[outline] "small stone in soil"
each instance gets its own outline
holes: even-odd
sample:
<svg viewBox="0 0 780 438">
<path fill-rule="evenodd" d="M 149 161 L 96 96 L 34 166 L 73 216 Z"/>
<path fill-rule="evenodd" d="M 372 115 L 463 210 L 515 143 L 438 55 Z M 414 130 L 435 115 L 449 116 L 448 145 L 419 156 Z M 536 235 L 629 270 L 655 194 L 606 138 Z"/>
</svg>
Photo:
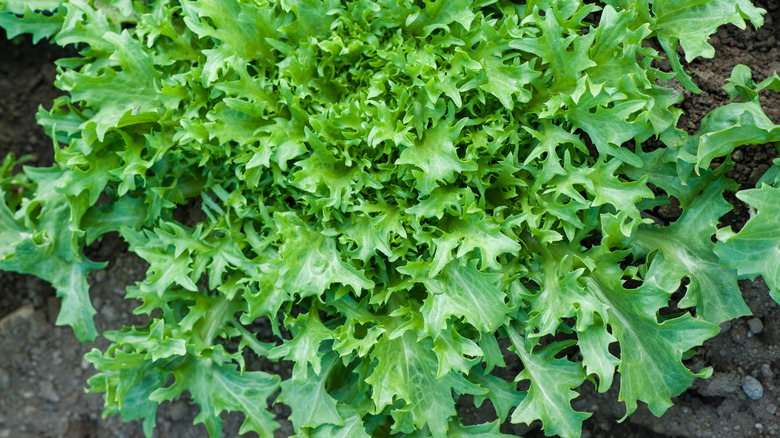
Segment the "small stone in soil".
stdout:
<svg viewBox="0 0 780 438">
<path fill-rule="evenodd" d="M 724 397 L 737 391 L 740 379 L 737 375 L 730 373 L 716 373 L 709 379 L 700 382 L 699 392 L 703 395 L 709 397 Z"/>
<path fill-rule="evenodd" d="M 751 333 L 755 334 L 759 334 L 763 331 L 764 327 L 764 326 L 760 318 L 756 317 L 752 318 L 752 319 L 748 320 L 748 325 Z"/>
<path fill-rule="evenodd" d="M 754 400 L 758 400 L 762 398 L 764 390 L 760 382 L 755 378 L 751 376 L 745 376 L 743 381 L 742 388 L 744 392 L 750 399 Z"/>
<path fill-rule="evenodd" d="M 769 378 L 773 377 L 774 374 L 770 364 L 769 363 L 765 363 L 760 367 L 761 375 L 765 378 Z"/>
<path fill-rule="evenodd" d="M 112 322 L 116 320 L 117 318 L 117 313 L 112 306 L 111 306 L 107 304 L 101 309 L 101 313 L 107 321 L 111 321 Z"/>
<path fill-rule="evenodd" d="M 738 405 L 736 401 L 730 398 L 726 398 L 716 409 L 716 412 L 721 419 L 725 419 L 733 412 L 737 409 Z"/>
<path fill-rule="evenodd" d="M 769 166 L 764 164 L 762 164 L 752 170 L 750 174 L 749 179 L 752 183 L 752 181 L 756 181 L 757 182 L 769 168 Z"/>
<path fill-rule="evenodd" d="M 172 404 L 169 411 L 169 417 L 172 422 L 177 422 L 185 419 L 189 410 L 187 403 L 180 400 L 173 403 Z"/>
<path fill-rule="evenodd" d="M 56 403 L 60 401 L 60 398 L 51 382 L 45 380 L 41 380 L 39 384 L 39 394 L 42 399 L 49 402 Z"/>
<path fill-rule="evenodd" d="M 740 325 L 733 326 L 730 331 L 732 340 L 737 343 L 741 343 L 746 336 L 749 331 L 744 325 L 738 324 Z"/>
</svg>

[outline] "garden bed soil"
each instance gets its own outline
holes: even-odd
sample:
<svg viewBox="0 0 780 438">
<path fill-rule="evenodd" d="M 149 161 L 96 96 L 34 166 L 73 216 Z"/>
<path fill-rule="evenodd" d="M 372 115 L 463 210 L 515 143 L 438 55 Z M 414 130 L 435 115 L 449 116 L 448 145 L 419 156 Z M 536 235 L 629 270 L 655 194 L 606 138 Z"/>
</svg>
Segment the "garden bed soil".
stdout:
<svg viewBox="0 0 780 438">
<path fill-rule="evenodd" d="M 583 386 L 581 396 L 573 401 L 575 409 L 596 412 L 585 424 L 583 437 L 767 437 L 780 435 L 780 306 L 769 297 L 766 285 L 760 280 L 739 282 L 752 315 L 722 324 L 720 335 L 706 342 L 689 364 L 693 368 L 711 366 L 715 372 L 710 380 L 697 380 L 693 387 L 675 399 L 675 405 L 659 420 L 643 406 L 623 423 L 618 422 L 625 410 L 618 401 L 618 382 L 605 394 L 597 394 L 589 383 Z M 79 344 L 70 329 L 54 326 L 59 302 L 49 284 L 33 277 L 0 271 L 0 437 L 25 438 L 142 438 L 141 422 L 123 423 L 117 415 L 102 419 L 102 394 L 85 394 L 86 379 L 95 372 L 82 356 L 92 348 L 105 348 L 109 342 L 102 338 L 90 345 Z M 28 165 L 45 166 L 52 162 L 52 142 L 36 124 L 34 115 L 39 105 L 50 106 L 58 91 L 51 86 L 55 73 L 54 60 L 67 54 L 62 49 L 42 43 L 34 46 L 26 38 L 10 42 L 0 33 L 0 158 L 11 152 L 31 156 Z M 755 2 L 769 11 L 763 28 L 742 31 L 732 26 L 722 28 L 711 40 L 717 51 L 713 60 L 697 60 L 686 67 L 703 92 L 697 96 L 685 91 L 684 116 L 679 126 L 693 133 L 708 111 L 727 102 L 728 96 L 721 90 L 736 63 L 749 66 L 758 82 L 780 68 L 780 4 Z M 127 246 L 115 235 L 110 235 L 88 250 L 90 259 L 110 262 L 107 268 L 93 273 L 90 281 L 98 331 L 119 329 L 122 324 L 143 323 L 143 318 L 131 314 L 137 303 L 123 298 L 125 287 L 144 278 L 146 263 L 127 251 Z M 198 408 L 184 400 L 162 404 L 157 417 L 156 437 L 207 437 L 205 427 L 191 425 Z M 740 147 L 732 156 L 736 164 L 728 175 L 745 187 L 753 186 L 777 155 L 774 145 Z M 737 208 L 721 222 L 739 229 L 751 214 L 732 194 L 728 196 Z M 761 94 L 763 106 L 771 119 L 780 123 L 780 100 L 774 92 Z M 532 437 L 544 436 L 537 426 L 504 425 L 502 432 Z M 225 415 L 224 437 L 235 437 L 243 418 L 238 414 Z M 478 421 L 484 411 L 460 405 L 461 412 Z M 673 207 L 659 210 L 661 218 L 673 222 L 677 213 Z M 285 421 L 275 436 L 284 437 L 293 434 L 289 423 Z M 274 409 L 279 418 L 285 417 L 285 406 L 277 405 Z M 669 67 L 659 60 L 661 68 Z"/>
</svg>

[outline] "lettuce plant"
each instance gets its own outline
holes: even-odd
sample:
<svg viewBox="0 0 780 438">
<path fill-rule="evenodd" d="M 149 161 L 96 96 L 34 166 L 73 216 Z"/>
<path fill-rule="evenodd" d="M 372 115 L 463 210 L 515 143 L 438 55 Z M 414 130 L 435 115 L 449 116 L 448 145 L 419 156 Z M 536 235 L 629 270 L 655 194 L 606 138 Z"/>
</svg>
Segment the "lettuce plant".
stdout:
<svg viewBox="0 0 780 438">
<path fill-rule="evenodd" d="M 620 398 L 630 415 L 641 400 L 658 416 L 698 377 L 707 377 L 709 369 L 690 371 L 682 360 L 718 330 L 717 323 L 749 313 L 736 280 L 763 275 L 778 296 L 778 168 L 767 173 L 760 188 L 737 195 L 759 211 L 741 232 L 718 228 L 719 219 L 731 209 L 722 194 L 738 187 L 724 175 L 732 163 L 728 155 L 739 145 L 780 140 L 780 130 L 762 112 L 757 91 L 780 88 L 777 75 L 757 85 L 745 66 L 736 68 L 727 89 L 735 101 L 710 113 L 694 136 L 676 128 L 682 96 L 672 82 L 698 92 L 682 61 L 715 55 L 707 39 L 722 24 L 761 26 L 763 12 L 744 0 L 529 0 L 521 3 L 507 0 L 0 0 L 0 24 L 11 37 L 24 33 L 78 50 L 78 57 L 59 59 L 56 85 L 67 93 L 37 115 L 55 144 L 56 164 L 13 175 L 14 157 L 6 157 L 0 176 L 0 269 L 33 274 L 51 282 L 63 302 L 57 323 L 71 326 L 79 340 L 90 341 L 97 337 L 86 278 L 105 265 L 85 258 L 83 248 L 115 231 L 149 264 L 146 280 L 127 288 L 126 297 L 142 301 L 135 313 L 149 315 L 149 324 L 103 333 L 112 343 L 106 351 L 92 350 L 86 358 L 100 372 L 89 380 L 90 391 L 105 393 L 105 414 L 120 413 L 125 420 L 143 419 L 144 433 L 152 435 L 158 403 L 189 393 L 210 436 L 221 436 L 221 411 L 243 412 L 242 431 L 271 437 L 277 426 L 268 403 L 285 403 L 299 437 L 419 436 L 500 436 L 499 424 L 542 422 L 546 434 L 577 438 L 589 413 L 575 411 L 570 403 L 587 379 L 605 392 L 619 374 Z M 495 421 L 464 426 L 454 406 L 466 394 L 494 408 Z M 246 367 L 249 356 L 292 363 L 291 377 Z M 671 224 L 653 219 L 653 209 L 671 202 L 679 204 L 683 214 Z M 255 330 L 260 321 L 272 325 L 274 339 L 260 339 Z M 179 208 L 202 210 L 201 218 L 180 222 Z M 667 56 L 674 71 L 664 73 L 652 61 Z M 683 287 L 684 297 L 671 303 L 672 294 Z M 509 357 L 523 367 L 506 368 Z"/>
</svg>

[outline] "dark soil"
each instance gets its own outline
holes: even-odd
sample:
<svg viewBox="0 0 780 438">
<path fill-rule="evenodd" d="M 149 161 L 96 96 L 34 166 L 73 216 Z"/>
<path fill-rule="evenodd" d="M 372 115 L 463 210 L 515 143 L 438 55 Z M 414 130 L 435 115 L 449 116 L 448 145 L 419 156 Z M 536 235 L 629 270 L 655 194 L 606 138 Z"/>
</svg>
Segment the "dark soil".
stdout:
<svg viewBox="0 0 780 438">
<path fill-rule="evenodd" d="M 754 315 L 723 324 L 721 334 L 705 343 L 689 366 L 694 367 L 713 366 L 713 378 L 696 382 L 693 387 L 674 400 L 675 404 L 661 419 L 655 417 L 643 406 L 623 423 L 616 422 L 623 416 L 623 406 L 618 401 L 618 382 L 605 394 L 597 394 L 589 385 L 583 386 L 582 395 L 574 401 L 575 409 L 597 412 L 585 424 L 584 437 L 767 437 L 780 435 L 780 382 L 775 371 L 780 365 L 780 307 L 769 297 L 766 285 L 760 280 L 740 283 L 745 298 Z M 101 338 L 93 345 L 80 344 L 69 329 L 54 326 L 59 302 L 49 284 L 32 277 L 0 271 L 0 437 L 105 438 L 111 437 L 142 438 L 141 422 L 123 423 L 117 415 L 102 419 L 102 394 L 85 394 L 86 379 L 95 372 L 81 357 L 92 348 L 105 348 L 108 342 Z M 53 60 L 67 55 L 63 50 L 42 43 L 34 47 L 27 39 L 11 43 L 0 33 L 0 158 L 11 152 L 31 156 L 28 165 L 45 166 L 52 162 L 52 143 L 34 121 L 38 105 L 50 106 L 58 91 L 52 87 L 55 71 Z M 712 109 L 725 103 L 729 97 L 721 90 L 735 64 L 748 64 L 758 82 L 780 68 L 780 6 L 766 0 L 755 2 L 769 11 L 763 29 L 740 30 L 732 26 L 721 29 L 711 41 L 718 52 L 714 60 L 698 60 L 687 67 L 703 92 L 697 96 L 685 91 L 683 128 L 695 132 L 702 117 Z M 93 273 L 90 290 L 98 313 L 96 320 L 99 331 L 121 328 L 121 324 L 144 322 L 130 313 L 136 304 L 123 298 L 125 287 L 144 278 L 146 263 L 127 251 L 125 244 L 115 236 L 108 236 L 89 250 L 90 259 L 110 262 L 107 269 Z M 162 405 L 158 413 L 156 437 L 207 437 L 204 426 L 191 426 L 198 409 L 184 400 Z M 732 156 L 737 165 L 728 174 L 744 187 L 753 186 L 777 155 L 774 145 L 740 147 Z M 723 223 L 739 229 L 749 217 L 749 210 L 730 195 L 736 209 L 724 218 Z M 770 119 L 780 123 L 780 96 L 768 93 L 761 98 Z M 241 415 L 227 414 L 224 437 L 237 436 Z M 746 381 L 755 385 L 756 380 L 764 390 L 761 399 L 749 399 L 742 387 Z M 544 436 L 538 428 L 517 426 L 504 432 L 534 437 Z M 674 208 L 658 211 L 665 220 L 675 220 Z M 283 437 L 292 433 L 288 423 L 276 436 Z"/>
</svg>

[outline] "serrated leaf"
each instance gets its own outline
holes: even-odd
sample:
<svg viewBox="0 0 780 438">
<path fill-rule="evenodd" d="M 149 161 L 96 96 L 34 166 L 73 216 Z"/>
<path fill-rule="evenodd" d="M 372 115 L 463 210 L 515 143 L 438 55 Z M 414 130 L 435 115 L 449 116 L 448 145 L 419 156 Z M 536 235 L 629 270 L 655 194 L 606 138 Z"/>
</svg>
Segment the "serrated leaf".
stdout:
<svg viewBox="0 0 780 438">
<path fill-rule="evenodd" d="M 113 355 L 103 354 L 98 349 L 93 349 L 84 357 L 101 372 L 91 377 L 87 382 L 89 386 L 87 392 L 104 392 L 104 407 L 107 413 L 113 413 L 120 412 L 123 420 L 128 421 L 142 419 L 144 435 L 148 438 L 152 436 L 155 425 L 155 417 L 157 412 L 158 402 L 150 400 L 150 395 L 167 381 L 167 375 L 155 369 L 153 363 L 145 360 L 142 353 L 127 353 L 119 349 Z"/>
<path fill-rule="evenodd" d="M 541 30 L 541 34 L 534 38 L 526 38 L 513 40 L 508 43 L 510 47 L 535 54 L 551 66 L 549 71 L 553 74 L 552 88 L 559 92 L 573 91 L 583 71 L 596 65 L 588 56 L 588 52 L 593 41 L 593 34 L 585 35 L 577 35 L 567 34 L 561 24 L 565 20 L 559 20 L 562 14 L 559 5 L 554 3 L 545 12 L 535 7 L 531 17 Z M 594 6 L 587 6 L 577 12 L 583 13 Z"/>
<path fill-rule="evenodd" d="M 396 162 L 397 166 L 406 164 L 418 168 L 411 171 L 418 179 L 418 189 L 423 196 L 429 194 L 443 182 L 452 182 L 457 174 L 465 171 L 476 170 L 476 164 L 462 160 L 458 157 L 455 147 L 455 142 L 468 120 L 464 118 L 453 124 L 454 120 L 454 108 L 450 108 L 448 118 L 437 121 L 430 129 L 426 130 L 422 138 L 403 150 Z"/>
<path fill-rule="evenodd" d="M 138 232 L 122 227 L 122 235 L 129 243 L 132 250 L 150 264 L 147 279 L 141 287 L 150 291 L 155 291 L 160 298 L 166 289 L 172 286 L 179 286 L 190 291 L 197 291 L 198 287 L 193 280 L 193 259 L 189 251 L 175 250 L 171 251 L 168 245 L 164 243 L 164 232 L 159 227 L 156 231 L 147 230 Z"/>
<path fill-rule="evenodd" d="M 481 211 L 465 211 L 461 217 L 442 222 L 440 226 L 444 234 L 435 240 L 436 248 L 431 269 L 431 275 L 438 275 L 453 259 L 462 257 L 475 249 L 479 250 L 481 262 L 479 267 L 482 271 L 486 268 L 499 269 L 500 267 L 496 259 L 502 254 L 515 252 L 521 249 L 520 244 L 503 234 L 497 224 Z M 463 198 L 463 203 L 468 207 L 473 201 L 473 194 L 467 192 Z M 457 252 L 452 254 L 456 248 Z"/>
<path fill-rule="evenodd" d="M 719 219 L 733 207 L 725 201 L 722 194 L 728 183 L 723 179 L 718 179 L 709 185 L 701 195 L 696 198 L 677 221 L 666 227 L 644 224 L 639 227 L 634 238 L 633 245 L 637 254 L 648 255 L 652 252 L 657 251 L 652 260 L 645 280 L 645 284 L 652 284 L 670 294 L 677 290 L 683 278 L 690 278 L 685 297 L 678 303 L 682 307 L 695 307 L 697 316 L 714 323 L 718 323 L 751 313 L 749 309 L 742 298 L 737 282 L 736 272 L 723 266 L 714 251 L 716 247 L 712 241 Z"/>
<path fill-rule="evenodd" d="M 393 416 L 397 422 L 395 427 L 399 432 L 408 433 L 417 428 L 421 428 L 427 425 L 434 437 L 445 437 L 447 432 L 447 423 L 449 418 L 455 416 L 455 404 L 451 391 L 477 393 L 483 392 L 457 373 L 451 372 L 441 378 L 436 378 L 437 359 L 432 350 L 432 342 L 427 338 L 419 339 L 411 331 L 407 331 L 401 336 L 391 340 L 386 339 L 377 345 L 371 355 L 377 361 L 377 365 L 365 380 L 372 387 L 373 393 L 372 397 L 376 412 L 380 412 L 396 400 L 402 400 L 407 408 L 402 411 L 393 410 Z"/>
<path fill-rule="evenodd" d="M 325 424 L 307 433 L 302 434 L 304 437 L 315 438 L 370 438 L 365 429 L 360 413 L 353 407 L 340 404 L 337 407 L 338 412 L 343 421 L 344 425 L 337 425 Z"/>
<path fill-rule="evenodd" d="M 279 270 L 279 279 L 276 286 L 292 294 L 298 294 L 302 297 L 322 294 L 333 282 L 351 286 L 358 295 L 362 290 L 373 288 L 374 284 L 354 268 L 342 259 L 340 254 L 337 250 L 335 239 L 307 229 L 303 225 L 300 219 L 290 214 L 278 214 L 274 216 L 274 221 L 280 233 L 285 239 L 284 243 L 280 249 L 280 259 L 273 268 Z"/>
<path fill-rule="evenodd" d="M 765 184 L 757 189 L 739 191 L 736 196 L 741 200 L 756 210 L 756 214 L 752 216 L 740 231 L 736 234 L 732 231 L 723 229 L 718 232 L 718 242 L 715 246 L 715 253 L 723 263 L 732 269 L 736 269 L 741 277 L 753 278 L 758 275 L 762 276 L 770 288 L 770 293 L 775 300 L 780 302 L 780 294 L 778 290 L 780 286 L 780 225 L 777 220 L 780 216 L 780 189 Z"/>
<path fill-rule="evenodd" d="M 95 206 L 87 210 L 82 220 L 82 225 L 86 231 L 86 243 L 89 244 L 104 234 L 113 231 L 118 231 L 124 227 L 136 230 L 140 228 L 146 217 L 146 212 L 144 203 L 142 199 L 125 196 L 112 203 L 99 206 Z"/>
<path fill-rule="evenodd" d="M 142 49 L 139 42 L 131 38 L 127 31 L 120 34 L 108 32 L 101 36 L 104 41 L 114 47 L 112 59 L 123 69 L 118 72 L 113 69 L 108 69 L 102 74 L 77 73 L 73 71 L 66 72 L 61 78 L 61 87 L 70 93 L 73 101 L 89 102 L 95 114 L 81 126 L 89 130 L 94 129 L 96 138 L 102 141 L 107 131 L 118 124 L 120 120 L 136 108 L 141 108 L 147 111 L 154 111 L 161 115 L 169 109 L 177 106 L 179 102 L 178 96 L 162 94 L 154 85 L 158 82 L 159 74 L 155 69 L 151 59 Z"/>
<path fill-rule="evenodd" d="M 722 258 L 738 255 L 755 236 L 720 230 L 716 247 L 710 241 L 725 210 L 721 193 L 730 159 L 716 169 L 702 168 L 746 142 L 771 141 L 777 134 L 756 101 L 759 91 L 780 89 L 776 76 L 756 84 L 745 66 L 737 66 L 725 91 L 735 103 L 712 113 L 696 136 L 676 127 L 682 95 L 668 84 L 675 75 L 687 89 L 698 89 L 684 71 L 676 50 L 681 43 L 689 58 L 710 55 L 707 39 L 721 23 L 761 22 L 761 11 L 744 0 L 605 0 L 602 5 L 576 0 L 505 2 L 467 0 L 408 2 L 390 0 L 174 1 L 0 0 L 0 27 L 77 47 L 79 55 L 57 61 L 59 87 L 66 93 L 37 115 L 54 142 L 56 165 L 14 176 L 10 159 L 0 169 L 0 268 L 32 272 L 52 281 L 64 297 L 62 318 L 82 337 L 93 336 L 86 275 L 97 266 L 82 257 L 82 248 L 108 232 L 117 231 L 151 265 L 144 280 L 126 289 L 126 298 L 143 300 L 134 313 L 149 315 L 149 324 L 105 333 L 112 346 L 88 357 L 101 372 L 90 380 L 94 390 L 106 392 L 106 413 L 144 419 L 144 432 L 151 434 L 158 402 L 190 392 L 212 437 L 221 434 L 221 411 L 242 411 L 248 418 L 240 430 L 270 437 L 276 426 L 266 408 L 280 378 L 245 370 L 246 347 L 261 358 L 293 360 L 293 377 L 280 385 L 298 436 L 500 436 L 500 421 L 464 427 L 454 408 L 455 397 L 469 393 L 479 405 L 489 398 L 502 421 L 543 421 L 546 433 L 576 437 L 587 414 L 573 411 L 571 400 L 586 377 L 608 388 L 617 365 L 628 412 L 642 399 L 657 414 L 695 378 L 680 360 L 715 331 L 701 317 L 718 321 L 744 312 L 734 281 L 737 276 L 773 275 L 774 246 L 756 246 L 771 259 L 761 264 L 747 255 L 745 267 Z M 507 333 L 525 367 L 519 377 L 530 385 L 528 391 L 488 373 L 506 365 L 499 342 Z M 681 201 L 682 218 L 669 226 L 650 226 L 645 214 L 673 198 Z M 657 316 L 684 278 L 691 280 L 681 306 L 694 307 L 697 316 Z M 676 73 L 654 67 L 656 36 Z M 254 322 L 267 319 L 274 339 L 259 339 Z M 578 362 L 559 356 L 575 341 L 583 358 Z M 664 144 L 657 152 L 643 152 L 651 135 Z M 545 336 L 567 335 L 570 342 L 546 343 Z M 650 183 L 669 195 L 654 198 Z M 619 342 L 620 359 L 608 353 Z M 762 182 L 775 182 L 774 169 Z M 625 279 L 641 284 L 627 290 Z"/>
<path fill-rule="evenodd" d="M 532 96 L 530 89 L 531 82 L 539 76 L 539 72 L 532 69 L 527 63 L 518 65 L 505 65 L 503 61 L 497 57 L 490 57 L 483 60 L 484 71 L 487 77 L 487 83 L 479 87 L 496 96 L 503 106 L 508 110 L 512 110 L 515 106 L 515 102 L 522 103 L 527 102 Z"/>
<path fill-rule="evenodd" d="M 196 360 L 192 357 L 188 362 L 179 366 L 174 372 L 176 379 L 171 387 L 158 389 L 150 395 L 150 399 L 156 401 L 169 400 L 186 389 L 190 392 L 194 403 L 199 404 L 200 410 L 194 421 L 195 425 L 203 422 L 212 438 L 222 437 L 222 421 L 218 414 L 224 411 L 232 412 L 237 411 L 244 415 L 245 419 L 238 432 L 242 434 L 252 431 L 261 436 L 273 436 L 273 431 L 280 426 L 267 409 L 267 400 L 279 387 L 280 377 L 259 371 L 239 373 L 233 365 L 209 359 Z"/>
<path fill-rule="evenodd" d="M 652 26 L 662 47 L 666 53 L 679 80 L 688 89 L 696 93 L 701 91 L 684 71 L 676 50 L 679 41 L 684 49 L 686 62 L 690 62 L 697 57 L 712 58 L 715 54 L 714 48 L 708 42 L 709 38 L 719 26 L 728 23 L 733 24 L 742 29 L 746 28 L 744 18 L 749 18 L 756 28 L 763 24 L 762 14 L 766 11 L 755 7 L 747 0 L 730 1 L 726 0 L 712 0 L 700 2 L 688 2 L 684 0 L 666 0 L 652 2 L 652 10 L 655 15 L 655 22 Z"/>
<path fill-rule="evenodd" d="M 32 34 L 33 43 L 38 43 L 41 39 L 53 37 L 61 28 L 65 12 L 61 1 L 55 0 L 48 1 L 44 0 L 29 1 L 9 0 L 4 0 L 0 7 L 0 27 L 5 29 L 7 38 L 11 39 L 21 34 L 28 33 Z"/>
<path fill-rule="evenodd" d="M 639 218 L 640 213 L 636 205 L 643 199 L 651 199 L 655 196 L 642 179 L 631 182 L 623 182 L 614 175 L 622 163 L 618 160 L 613 159 L 597 167 L 595 171 L 588 174 L 588 178 L 593 182 L 595 196 L 592 202 L 593 207 L 608 204 L 613 205 L 617 211 L 626 212 L 631 218 Z"/>
<path fill-rule="evenodd" d="M 306 314 L 302 314 L 293 320 L 291 324 L 296 332 L 292 339 L 273 349 L 269 353 L 269 359 L 275 360 L 283 357 L 294 362 L 292 380 L 300 385 L 308 379 L 308 369 L 311 365 L 315 375 L 321 375 L 321 354 L 319 350 L 322 342 L 333 338 L 333 334 L 322 324 L 316 309 L 312 309 Z"/>
<path fill-rule="evenodd" d="M 480 407 L 486 399 L 490 400 L 500 421 L 506 421 L 512 409 L 516 408 L 523 400 L 526 396 L 526 391 L 517 391 L 517 383 L 510 381 L 488 374 L 483 375 L 479 371 L 469 375 L 468 379 L 488 391 L 484 394 L 478 394 L 474 395 L 475 406 Z"/>
<path fill-rule="evenodd" d="M 598 391 L 602 393 L 607 391 L 611 386 L 616 369 L 616 367 L 620 364 L 620 360 L 609 352 L 609 345 L 618 340 L 608 332 L 606 326 L 602 324 L 589 325 L 585 330 L 578 332 L 578 346 L 583 357 L 582 363 L 588 375 L 594 374 L 599 378 L 598 387 Z"/>
<path fill-rule="evenodd" d="M 496 285 L 500 275 L 480 272 L 473 262 L 458 266 L 457 262 L 451 264 L 435 278 L 422 278 L 418 280 L 425 284 L 430 294 L 420 310 L 424 318 L 425 330 L 435 338 L 437 333 L 446 328 L 446 321 L 451 316 L 462 318 L 480 331 L 491 333 L 497 329 L 511 311 L 504 301 L 505 294 Z"/>
<path fill-rule="evenodd" d="M 713 58 L 715 51 L 708 41 L 708 37 L 714 33 L 719 26 L 730 23 L 742 29 L 746 28 L 744 19 L 749 18 L 757 28 L 763 24 L 762 15 L 767 11 L 754 7 L 749 1 L 743 0 L 732 1 L 726 0 L 713 0 L 701 2 L 691 2 L 684 0 L 664 0 L 652 2 L 652 10 L 656 17 L 653 27 L 657 34 L 659 39 L 669 41 L 674 39 L 679 40 L 686 54 L 685 58 L 688 63 L 698 57 Z"/>
<path fill-rule="evenodd" d="M 750 144 L 761 144 L 780 140 L 780 126 L 775 125 L 765 114 L 757 98 L 753 101 L 733 103 L 717 108 L 707 115 L 703 121 L 697 134 L 687 139 L 684 148 L 686 154 L 682 157 L 687 161 L 694 162 L 698 168 L 708 168 L 714 158 L 728 155 L 740 146 Z"/>
<path fill-rule="evenodd" d="M 277 401 L 295 408 L 289 417 L 297 431 L 306 428 L 317 428 L 323 425 L 347 426 L 339 412 L 337 402 L 328 392 L 326 388 L 326 382 L 334 365 L 338 360 L 338 355 L 331 353 L 322 357 L 322 365 L 317 367 L 305 380 L 288 379 L 281 383 L 281 392 Z M 303 366 L 308 366 L 308 362 L 302 361 Z"/>
<path fill-rule="evenodd" d="M 667 305 L 670 293 L 660 289 L 651 282 L 646 282 L 639 289 L 625 289 L 622 285 L 624 272 L 616 262 L 623 259 L 623 254 L 611 253 L 598 246 L 592 252 L 597 268 L 587 283 L 587 289 L 607 306 L 606 314 L 602 316 L 612 329 L 612 335 L 618 340 L 621 350 L 620 364 L 617 369 L 621 377 L 620 400 L 625 402 L 628 416 L 636 410 L 638 400 L 644 401 L 655 415 L 659 416 L 672 405 L 671 398 L 678 395 L 690 386 L 695 377 L 704 377 L 708 375 L 708 369 L 693 374 L 682 362 L 683 354 L 716 334 L 719 329 L 715 324 L 694 318 L 687 314 L 659 323 L 656 315 L 659 309 Z"/>
<path fill-rule="evenodd" d="M 500 432 L 500 421 L 494 421 L 485 423 L 467 426 L 457 423 L 452 424 L 448 430 L 448 437 L 459 438 L 507 438 L 511 436 Z"/>
<path fill-rule="evenodd" d="M 529 317 L 526 323 L 529 336 L 536 337 L 544 336 L 555 332 L 563 318 L 574 316 L 576 310 L 586 302 L 592 300 L 585 292 L 584 288 L 579 284 L 579 278 L 582 273 L 581 270 L 570 270 L 570 264 L 565 260 L 561 260 L 559 264 L 549 259 L 544 265 L 544 277 L 539 279 L 542 284 L 539 292 L 529 299 L 530 304 L 527 311 Z"/>
<path fill-rule="evenodd" d="M 468 30 L 475 17 L 472 0 L 456 0 L 448 3 L 442 3 L 434 1 L 426 2 L 426 7 L 417 16 L 415 20 L 408 24 L 412 32 L 421 32 L 421 36 L 426 36 L 436 29 L 449 29 L 451 23 L 456 22 L 460 24 L 464 29 Z"/>
<path fill-rule="evenodd" d="M 639 100 L 621 102 L 611 106 L 613 99 L 605 90 L 594 96 L 587 92 L 574 108 L 567 113 L 567 117 L 574 125 L 588 133 L 600 154 L 607 156 L 613 156 L 627 164 L 637 167 L 641 167 L 641 162 L 635 154 L 621 147 L 624 143 L 635 138 L 643 139 L 652 134 L 652 128 L 636 120 L 631 120 L 636 113 L 645 108 L 646 102 Z"/>
<path fill-rule="evenodd" d="M 534 420 L 541 420 L 546 435 L 558 435 L 564 438 L 579 437 L 583 420 L 588 418 L 591 414 L 575 411 L 569 403 L 578 394 L 572 389 L 581 385 L 585 378 L 585 374 L 579 365 L 564 358 L 554 359 L 563 348 L 570 346 L 572 342 L 560 342 L 548 345 L 537 351 L 532 351 L 532 344 L 525 339 L 511 326 L 504 327 L 514 347 L 514 350 L 523 362 L 524 370 L 517 376 L 516 381 L 529 380 L 530 386 L 525 396 L 511 416 L 511 422 L 531 424 Z"/>
<path fill-rule="evenodd" d="M 434 346 L 433 350 L 437 356 L 439 364 L 437 372 L 437 378 L 440 378 L 452 371 L 458 372 L 467 375 L 470 369 L 483 354 L 482 350 L 472 341 L 460 335 L 454 327 L 450 326 L 448 330 L 443 330 L 434 341 Z M 470 356 L 470 358 L 463 357 Z"/>
<path fill-rule="evenodd" d="M 39 169 L 27 168 L 26 173 L 38 186 L 35 202 L 40 204 L 39 220 L 28 230 L 13 218 L 4 203 L 0 201 L 0 219 L 10 227 L 0 234 L 0 238 L 13 247 L 5 250 L 6 258 L 0 262 L 0 268 L 21 273 L 32 274 L 51 283 L 62 300 L 60 312 L 57 318 L 57 325 L 70 325 L 79 339 L 85 342 L 93 341 L 98 334 L 92 319 L 96 312 L 90 301 L 87 279 L 89 272 L 103 268 L 106 264 L 92 262 L 82 256 L 78 241 L 81 233 L 77 225 L 79 217 L 75 217 L 70 204 L 65 197 L 58 197 L 55 186 L 65 172 L 57 168 Z M 12 253 L 14 257 L 8 257 Z"/>
</svg>

